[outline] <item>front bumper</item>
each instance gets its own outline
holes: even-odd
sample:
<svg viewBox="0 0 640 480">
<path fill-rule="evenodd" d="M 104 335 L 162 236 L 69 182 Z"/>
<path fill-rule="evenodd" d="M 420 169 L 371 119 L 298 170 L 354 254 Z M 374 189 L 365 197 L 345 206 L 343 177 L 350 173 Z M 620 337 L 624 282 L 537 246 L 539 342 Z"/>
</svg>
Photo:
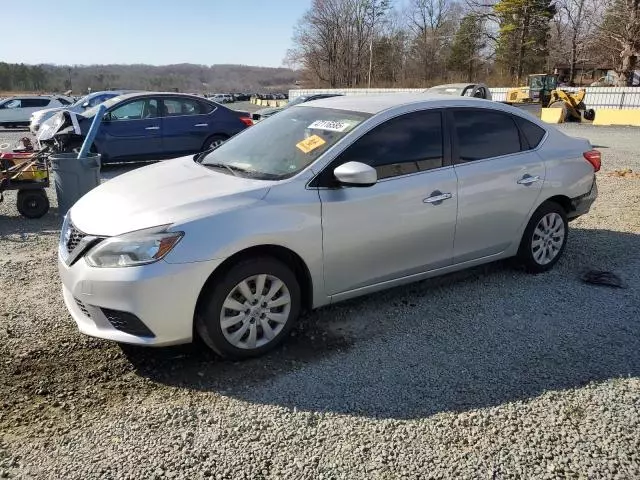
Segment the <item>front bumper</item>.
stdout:
<svg viewBox="0 0 640 480">
<path fill-rule="evenodd" d="M 592 186 L 590 190 L 587 194 L 571 199 L 571 210 L 568 214 L 568 219 L 574 219 L 589 212 L 591 207 L 595 201 L 598 195 L 598 191 L 596 178 L 594 175 Z"/>
<path fill-rule="evenodd" d="M 69 267 L 59 255 L 58 264 L 65 304 L 81 332 L 91 336 L 131 344 L 160 346 L 187 343 L 192 340 L 195 308 L 198 297 L 205 282 L 222 260 L 216 260 L 183 264 L 170 264 L 163 261 L 144 266 L 119 268 L 91 268 L 82 257 Z M 113 310 L 137 317 L 152 335 L 127 333 L 112 315 Z M 128 327 L 128 331 L 139 332 Z"/>
</svg>

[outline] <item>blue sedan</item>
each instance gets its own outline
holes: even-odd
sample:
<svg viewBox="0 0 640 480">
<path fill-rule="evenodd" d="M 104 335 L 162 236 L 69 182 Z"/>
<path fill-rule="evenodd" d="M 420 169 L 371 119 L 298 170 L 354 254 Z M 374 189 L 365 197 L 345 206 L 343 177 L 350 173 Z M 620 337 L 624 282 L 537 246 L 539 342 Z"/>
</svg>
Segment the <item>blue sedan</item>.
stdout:
<svg viewBox="0 0 640 480">
<path fill-rule="evenodd" d="M 254 123 L 248 113 L 232 110 L 214 102 L 194 95 L 144 92 L 121 95 L 102 103 L 107 109 L 91 150 L 101 154 L 103 163 L 127 161 L 150 160 L 160 160 L 200 152 L 216 146 Z M 78 119 L 81 132 L 86 135 L 99 107 L 95 107 L 84 112 Z"/>
</svg>

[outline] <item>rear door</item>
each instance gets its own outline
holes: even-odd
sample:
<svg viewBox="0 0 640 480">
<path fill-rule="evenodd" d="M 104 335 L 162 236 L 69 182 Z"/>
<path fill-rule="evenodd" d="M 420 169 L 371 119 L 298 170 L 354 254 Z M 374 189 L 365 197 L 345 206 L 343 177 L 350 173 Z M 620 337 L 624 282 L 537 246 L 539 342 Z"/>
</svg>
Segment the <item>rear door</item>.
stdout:
<svg viewBox="0 0 640 480">
<path fill-rule="evenodd" d="M 454 250 L 454 262 L 459 263 L 498 254 L 520 240 L 518 236 L 522 226 L 528 219 L 531 211 L 540 193 L 545 176 L 545 166 L 535 149 L 531 149 L 519 129 L 513 115 L 491 109 L 461 108 L 449 110 L 454 141 L 453 156 L 458 182 L 458 210 Z"/>
<path fill-rule="evenodd" d="M 210 133 L 211 128 L 209 115 L 215 108 L 212 104 L 187 97 L 165 97 L 161 99 L 163 116 L 162 146 L 165 153 L 176 155 L 194 153 L 200 151 Z"/>
<path fill-rule="evenodd" d="M 99 151 L 105 155 L 111 160 L 137 159 L 141 160 L 145 159 L 150 160 L 162 158 L 162 119 L 160 115 L 160 100 L 156 98 L 136 98 L 113 107 L 105 114 L 105 120 L 101 126 L 99 136 L 96 140 Z"/>
</svg>

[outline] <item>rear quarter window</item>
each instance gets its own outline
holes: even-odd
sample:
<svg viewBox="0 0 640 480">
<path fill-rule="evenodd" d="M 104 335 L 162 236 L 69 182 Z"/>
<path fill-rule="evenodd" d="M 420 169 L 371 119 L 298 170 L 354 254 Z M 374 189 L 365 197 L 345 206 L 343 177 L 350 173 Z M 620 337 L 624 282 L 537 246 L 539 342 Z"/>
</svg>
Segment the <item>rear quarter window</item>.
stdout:
<svg viewBox="0 0 640 480">
<path fill-rule="evenodd" d="M 518 116 L 514 116 L 519 127 L 527 142 L 530 149 L 534 149 L 538 147 L 546 133 L 544 129 L 533 123 Z"/>
<path fill-rule="evenodd" d="M 215 108 L 216 107 L 212 104 L 208 102 L 200 102 L 199 100 L 198 104 L 200 105 L 200 114 L 208 114 L 212 112 Z"/>
</svg>

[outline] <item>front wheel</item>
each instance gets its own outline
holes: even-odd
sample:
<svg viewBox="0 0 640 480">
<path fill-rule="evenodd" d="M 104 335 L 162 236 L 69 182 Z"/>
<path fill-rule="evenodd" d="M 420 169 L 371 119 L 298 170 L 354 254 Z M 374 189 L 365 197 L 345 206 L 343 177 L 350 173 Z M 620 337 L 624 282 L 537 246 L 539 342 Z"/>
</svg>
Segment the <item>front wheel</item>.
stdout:
<svg viewBox="0 0 640 480">
<path fill-rule="evenodd" d="M 274 348 L 284 339 L 291 329 L 299 314 L 301 298 L 300 287 L 295 275 L 289 267 L 277 260 L 267 257 L 246 260 L 235 265 L 205 290 L 196 315 L 196 328 L 203 341 L 218 354 L 227 358 L 246 358 L 260 355 Z"/>
<path fill-rule="evenodd" d="M 568 235 L 568 221 L 564 209 L 555 202 L 544 202 L 533 214 L 525 230 L 518 253 L 518 258 L 528 271 L 532 273 L 540 273 L 550 270 L 560 258 L 564 251 Z"/>
</svg>

